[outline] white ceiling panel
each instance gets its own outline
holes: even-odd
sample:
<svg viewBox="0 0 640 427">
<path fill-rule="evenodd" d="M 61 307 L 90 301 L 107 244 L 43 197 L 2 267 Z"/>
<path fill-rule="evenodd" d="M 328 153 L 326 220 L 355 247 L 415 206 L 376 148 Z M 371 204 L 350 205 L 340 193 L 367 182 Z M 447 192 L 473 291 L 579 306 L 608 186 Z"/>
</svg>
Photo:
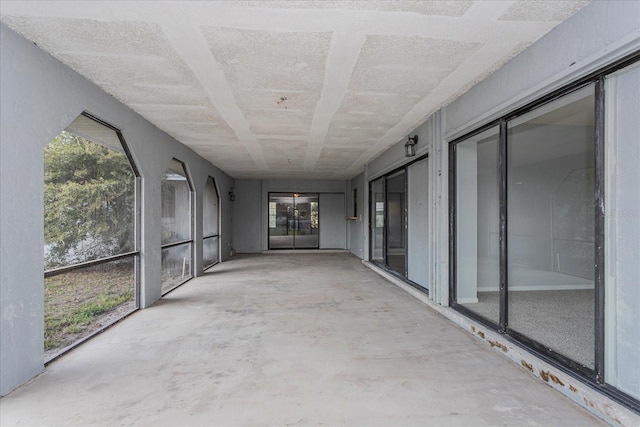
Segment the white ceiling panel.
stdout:
<svg viewBox="0 0 640 427">
<path fill-rule="evenodd" d="M 261 178 L 351 178 L 363 170 L 365 163 L 412 132 L 422 121 L 584 6 L 587 0 L 421 1 L 331 1 L 34 1 L 1 0 L 0 20 L 93 82 L 138 113 L 234 177 Z"/>
</svg>

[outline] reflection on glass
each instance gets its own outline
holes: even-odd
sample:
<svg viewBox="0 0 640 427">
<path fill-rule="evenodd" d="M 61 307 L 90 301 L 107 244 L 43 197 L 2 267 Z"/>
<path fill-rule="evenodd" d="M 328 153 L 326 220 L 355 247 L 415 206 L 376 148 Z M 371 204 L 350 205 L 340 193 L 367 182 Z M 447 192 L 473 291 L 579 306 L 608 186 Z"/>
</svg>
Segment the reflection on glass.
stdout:
<svg viewBox="0 0 640 427">
<path fill-rule="evenodd" d="M 500 282 L 499 267 L 499 201 L 498 182 L 499 170 L 498 163 L 499 129 L 495 127 L 457 144 L 456 149 L 456 252 L 456 289 L 457 303 L 495 323 L 499 323 L 499 286 Z"/>
<path fill-rule="evenodd" d="M 406 172 L 403 170 L 387 178 L 386 183 L 387 215 L 387 266 L 401 275 L 406 275 Z"/>
<path fill-rule="evenodd" d="M 508 199 L 508 287 L 509 291 L 508 320 L 510 328 L 592 369 L 594 365 L 594 178 L 594 88 L 590 86 L 543 106 L 508 123 L 507 195 Z"/>
<path fill-rule="evenodd" d="M 215 264 L 219 261 L 219 257 L 218 242 L 219 239 L 216 235 L 216 237 L 205 238 L 203 241 L 203 263 L 205 269 Z"/>
<path fill-rule="evenodd" d="M 371 260 L 385 264 L 384 243 L 384 231 L 385 209 L 385 205 L 384 178 L 381 178 L 371 183 L 371 214 L 373 215 L 373 219 L 371 222 L 371 230 L 370 234 L 371 242 Z"/>
<path fill-rule="evenodd" d="M 165 293 L 192 277 L 191 270 L 191 243 L 184 244 L 162 249 L 161 273 L 162 293 Z"/>
<path fill-rule="evenodd" d="M 83 268 L 45 278 L 44 320 L 45 324 L 45 361 L 66 347 L 96 332 L 135 309 L 135 288 L 134 257 Z"/>
</svg>

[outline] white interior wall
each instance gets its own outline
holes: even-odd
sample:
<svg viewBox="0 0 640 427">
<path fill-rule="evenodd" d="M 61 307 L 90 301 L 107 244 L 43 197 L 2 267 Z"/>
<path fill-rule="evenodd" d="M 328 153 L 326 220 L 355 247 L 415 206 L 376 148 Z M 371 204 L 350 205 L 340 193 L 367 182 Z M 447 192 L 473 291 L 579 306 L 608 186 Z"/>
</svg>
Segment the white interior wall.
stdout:
<svg viewBox="0 0 640 427">
<path fill-rule="evenodd" d="M 606 175 L 608 179 L 605 191 L 605 257 L 605 303 L 605 327 L 605 374 L 607 382 L 621 389 L 637 399 L 640 399 L 640 215 L 640 148 L 638 140 L 640 133 L 640 122 L 637 115 L 640 110 L 640 63 L 608 79 L 606 88 L 607 100 L 605 109 L 607 113 L 606 146 Z"/>
</svg>

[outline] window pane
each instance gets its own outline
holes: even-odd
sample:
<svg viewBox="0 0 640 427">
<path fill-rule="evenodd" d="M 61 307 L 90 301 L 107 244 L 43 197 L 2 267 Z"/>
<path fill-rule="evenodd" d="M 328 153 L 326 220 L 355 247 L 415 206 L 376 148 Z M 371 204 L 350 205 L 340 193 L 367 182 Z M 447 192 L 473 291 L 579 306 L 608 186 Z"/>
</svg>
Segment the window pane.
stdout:
<svg viewBox="0 0 640 427">
<path fill-rule="evenodd" d="M 188 243 L 180 245 L 162 249 L 162 262 L 161 269 L 162 293 L 165 293 L 192 277 L 191 273 L 192 249 L 191 243 Z"/>
<path fill-rule="evenodd" d="M 499 169 L 498 162 L 499 128 L 495 127 L 457 144 L 456 151 L 456 289 L 457 303 L 495 323 L 499 323 L 499 287 L 500 281 L 499 266 Z"/>
<path fill-rule="evenodd" d="M 135 309 L 135 288 L 134 257 L 76 270 L 45 279 L 45 361 L 66 347 L 90 335 Z"/>
<path fill-rule="evenodd" d="M 295 226 L 293 193 L 269 193 L 269 208 L 270 224 L 268 232 L 269 234 L 269 248 L 273 249 L 294 248 L 294 238 Z"/>
<path fill-rule="evenodd" d="M 637 116 L 640 109 L 640 63 L 621 71 L 608 79 L 606 88 L 607 100 L 606 106 L 607 116 L 606 157 L 605 174 L 607 181 L 605 193 L 605 305 L 605 381 L 640 400 L 640 169 L 640 145 L 637 140 L 640 133 L 640 122 Z"/>
<path fill-rule="evenodd" d="M 406 227 L 406 175 L 405 170 L 388 177 L 386 182 L 387 216 L 387 263 L 389 267 L 396 272 L 404 276 L 406 275 L 406 235 L 405 231 Z"/>
<path fill-rule="evenodd" d="M 174 159 L 165 173 L 162 183 L 162 245 L 185 240 L 191 239 L 191 211 L 190 207 L 191 201 L 191 192 L 189 184 L 187 180 L 183 164 Z"/>
<path fill-rule="evenodd" d="M 294 193 L 294 209 L 293 211 L 295 222 L 294 244 L 295 248 L 318 248 L 319 215 L 318 208 L 318 194 L 312 194 Z"/>
<path fill-rule="evenodd" d="M 507 188 L 508 218 L 508 323 L 510 328 L 590 368 L 594 367 L 594 154 L 594 87 L 590 86 L 543 106 L 509 123 L 508 138 Z"/>
<path fill-rule="evenodd" d="M 381 178 L 371 183 L 371 209 L 370 211 L 373 218 L 371 218 L 371 231 L 370 235 L 371 243 L 371 260 L 384 264 L 385 263 L 384 252 L 384 232 L 385 210 L 384 178 Z"/>
<path fill-rule="evenodd" d="M 219 261 L 218 237 L 211 237 L 203 240 L 203 263 L 206 268 L 215 264 Z"/>
<path fill-rule="evenodd" d="M 135 247 L 135 177 L 117 136 L 113 130 L 83 116 L 71 124 L 69 129 L 76 129 L 81 121 L 83 136 L 64 130 L 44 148 L 45 180 L 44 184 L 45 202 L 44 222 L 45 234 L 44 258 L 46 270 L 133 251 Z M 86 138 L 99 136 L 99 141 Z M 109 142 L 105 146 L 102 141 Z"/>
<path fill-rule="evenodd" d="M 206 237 L 218 234 L 218 196 L 213 178 L 209 177 L 205 186 L 203 198 L 203 235 Z"/>
</svg>

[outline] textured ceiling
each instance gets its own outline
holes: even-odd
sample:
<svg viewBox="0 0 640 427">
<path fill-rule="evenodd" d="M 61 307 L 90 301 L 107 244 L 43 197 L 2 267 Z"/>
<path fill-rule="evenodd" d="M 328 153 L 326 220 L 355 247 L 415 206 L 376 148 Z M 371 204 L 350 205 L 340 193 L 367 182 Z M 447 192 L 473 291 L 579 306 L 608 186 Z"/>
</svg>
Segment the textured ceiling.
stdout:
<svg viewBox="0 0 640 427">
<path fill-rule="evenodd" d="M 1 1 L 0 19 L 162 129 L 234 177 L 350 178 L 362 171 L 365 163 L 404 138 L 430 115 L 475 84 L 576 11 L 589 1 L 522 0 L 518 1 L 172 1 Z"/>
</svg>

